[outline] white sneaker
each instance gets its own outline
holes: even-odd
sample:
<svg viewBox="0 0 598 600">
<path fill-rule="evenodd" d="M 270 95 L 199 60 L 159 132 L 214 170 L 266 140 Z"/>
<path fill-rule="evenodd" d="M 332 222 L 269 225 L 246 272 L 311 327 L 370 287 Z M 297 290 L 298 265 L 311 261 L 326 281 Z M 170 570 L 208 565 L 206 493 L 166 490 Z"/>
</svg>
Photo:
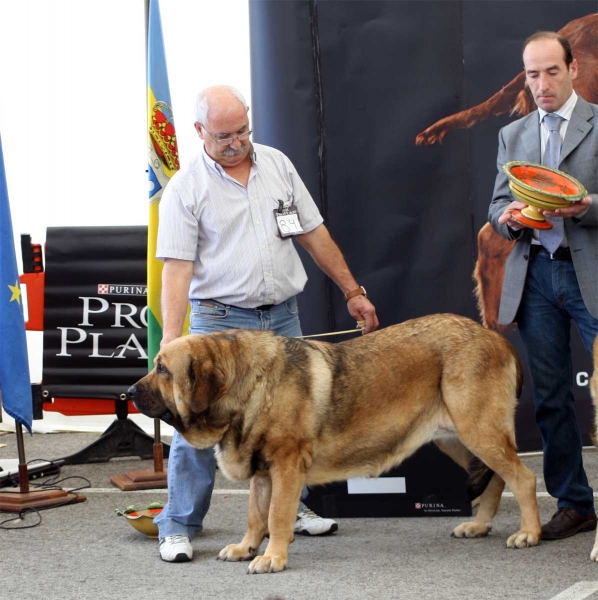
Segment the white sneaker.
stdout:
<svg viewBox="0 0 598 600">
<path fill-rule="evenodd" d="M 160 555 L 163 561 L 170 562 L 187 562 L 191 561 L 193 554 L 193 550 L 191 545 L 189 536 L 185 535 L 174 535 L 172 536 L 168 536 L 159 540 Z"/>
<path fill-rule="evenodd" d="M 294 533 L 298 534 L 316 536 L 330 534 L 338 530 L 338 525 L 334 520 L 330 519 L 322 518 L 306 507 L 298 512 L 296 521 L 294 525 Z"/>
</svg>

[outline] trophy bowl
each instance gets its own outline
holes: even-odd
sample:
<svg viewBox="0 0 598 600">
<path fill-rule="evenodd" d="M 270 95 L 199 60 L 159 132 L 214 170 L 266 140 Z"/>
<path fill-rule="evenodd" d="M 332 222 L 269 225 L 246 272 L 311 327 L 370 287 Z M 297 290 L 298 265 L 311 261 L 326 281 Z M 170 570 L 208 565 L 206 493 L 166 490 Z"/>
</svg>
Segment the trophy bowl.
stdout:
<svg viewBox="0 0 598 600">
<path fill-rule="evenodd" d="M 502 168 L 509 181 L 509 187 L 513 196 L 528 205 L 525 209 L 513 211 L 513 217 L 523 224 L 536 229 L 552 229 L 552 224 L 545 217 L 540 209 L 553 210 L 564 207 L 585 197 L 588 192 L 580 182 L 565 172 L 542 165 L 521 161 L 512 161 L 505 164 Z"/>
</svg>

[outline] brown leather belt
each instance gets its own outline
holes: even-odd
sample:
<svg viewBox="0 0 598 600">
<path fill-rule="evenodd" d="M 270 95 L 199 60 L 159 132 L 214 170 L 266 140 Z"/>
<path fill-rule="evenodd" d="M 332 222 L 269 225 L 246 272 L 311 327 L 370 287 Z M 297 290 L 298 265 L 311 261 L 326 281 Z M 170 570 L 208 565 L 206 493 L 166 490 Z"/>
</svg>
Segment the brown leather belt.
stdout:
<svg viewBox="0 0 598 600">
<path fill-rule="evenodd" d="M 571 261 L 571 255 L 569 247 L 560 247 L 551 255 L 542 245 L 538 244 L 532 244 L 530 248 L 530 259 L 532 259 L 539 254 L 543 254 L 549 257 L 553 260 L 562 261 Z"/>
</svg>

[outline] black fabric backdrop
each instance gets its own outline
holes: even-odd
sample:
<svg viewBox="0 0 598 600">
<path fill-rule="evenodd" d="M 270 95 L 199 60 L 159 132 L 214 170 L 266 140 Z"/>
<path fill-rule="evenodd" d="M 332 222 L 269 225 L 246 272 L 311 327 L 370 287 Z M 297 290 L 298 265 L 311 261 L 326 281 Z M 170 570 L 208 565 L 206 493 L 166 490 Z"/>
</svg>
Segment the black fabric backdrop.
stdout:
<svg viewBox="0 0 598 600">
<path fill-rule="evenodd" d="M 472 273 L 475 265 L 477 231 L 485 224 L 496 172 L 497 133 L 512 118 L 507 114 L 485 120 L 470 129 L 449 132 L 442 145 L 415 146 L 416 135 L 440 119 L 481 103 L 500 90 L 521 71 L 521 47 L 524 39 L 539 29 L 558 30 L 572 20 L 598 11 L 597 0 L 523 1 L 402 0 L 398 1 L 293 1 L 262 0 L 250 2 L 252 89 L 251 115 L 255 141 L 278 148 L 290 157 L 320 208 L 326 223 L 360 284 L 364 285 L 376 306 L 382 327 L 429 313 L 452 312 L 479 319 L 473 292 Z M 310 280 L 299 301 L 304 334 L 354 328 L 340 292 L 319 271 L 308 257 L 302 253 Z M 535 425 L 528 373 L 518 413 L 517 433 L 520 449 L 541 449 L 540 435 Z M 588 386 L 574 387 L 580 420 L 587 442 L 592 417 Z M 591 373 L 590 361 L 574 333 L 574 372 Z M 507 335 L 525 360 L 517 332 Z"/>
</svg>

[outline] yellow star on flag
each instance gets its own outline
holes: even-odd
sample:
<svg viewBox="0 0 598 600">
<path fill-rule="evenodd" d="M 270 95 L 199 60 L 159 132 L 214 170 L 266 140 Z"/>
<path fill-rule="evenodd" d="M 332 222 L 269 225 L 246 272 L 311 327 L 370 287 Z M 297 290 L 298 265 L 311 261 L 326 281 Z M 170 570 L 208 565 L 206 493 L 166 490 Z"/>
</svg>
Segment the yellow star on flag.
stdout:
<svg viewBox="0 0 598 600">
<path fill-rule="evenodd" d="M 10 300 L 10 302 L 14 301 L 15 299 L 20 305 L 20 301 L 21 291 L 19 285 L 18 278 L 15 282 L 15 286 L 8 285 L 8 286 L 12 292 L 12 296 Z"/>
</svg>

